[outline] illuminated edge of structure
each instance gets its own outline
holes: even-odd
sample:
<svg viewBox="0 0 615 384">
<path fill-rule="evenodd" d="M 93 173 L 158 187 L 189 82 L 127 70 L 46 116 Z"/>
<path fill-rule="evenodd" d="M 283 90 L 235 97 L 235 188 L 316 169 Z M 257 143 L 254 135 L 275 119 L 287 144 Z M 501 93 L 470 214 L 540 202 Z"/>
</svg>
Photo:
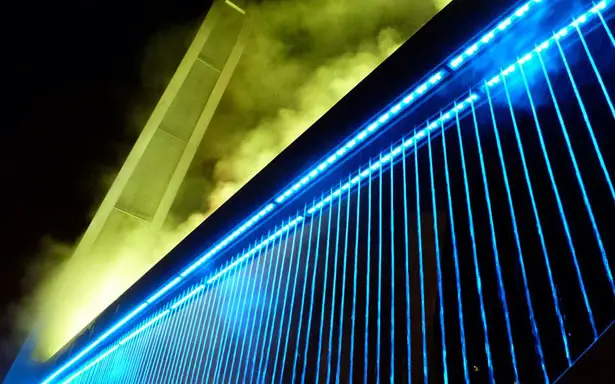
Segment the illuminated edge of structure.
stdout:
<svg viewBox="0 0 615 384">
<path fill-rule="evenodd" d="M 512 25 L 525 16 L 535 4 L 544 2 L 542 0 L 530 0 L 518 8 L 508 17 L 499 23 L 492 29 L 486 33 L 477 41 L 464 50 L 454 58 L 448 64 L 451 69 L 456 70 L 478 53 L 483 50 L 483 48 L 491 43 L 495 38 L 499 36 Z"/>
<path fill-rule="evenodd" d="M 198 259 L 172 280 L 159 289 L 133 310 L 71 359 L 47 377 L 41 384 L 48 384 L 108 338 L 112 334 L 175 286 L 210 258 L 216 254 L 257 222 L 274 210 L 276 204 L 271 202 Z M 355 176 L 308 209 L 307 214 L 312 215 L 332 199 L 348 189 L 361 184 L 362 180 L 371 176 L 372 171 L 384 167 L 404 152 L 403 149 L 414 145 L 425 138 L 429 132 L 447 123 L 474 102 L 480 99 L 479 92 L 471 92 L 468 96 L 435 119 L 425 123 L 422 129 L 416 129 L 413 134 L 402 139 L 401 143 L 382 153 L 376 161 L 360 169 Z M 276 199 L 285 196 L 282 202 L 313 180 L 326 169 L 355 147 L 370 134 L 388 122 L 403 109 L 443 80 L 448 73 L 444 70 L 438 70 L 435 75 L 430 76 L 428 80 L 417 87 L 400 101 L 341 146 L 336 152 L 310 171 L 307 175 L 315 174 L 309 178 L 304 177 Z M 491 88 L 498 84 L 503 76 L 507 76 L 514 72 L 517 67 L 533 59 L 535 53 L 539 53 L 549 48 L 552 42 L 560 40 L 568 36 L 571 29 L 575 29 L 593 19 L 611 4 L 611 0 L 602 0 L 561 29 L 548 39 L 539 44 L 531 51 L 524 55 L 497 75 L 484 83 Z M 290 230 L 306 218 L 297 216 L 269 237 L 207 280 L 207 284 L 211 284 L 252 256 L 271 241 Z M 65 380 L 64 383 L 68 383 L 110 354 L 131 338 L 167 315 L 187 300 L 187 296 L 197 293 L 190 292 L 170 308 L 162 312 Z M 510 23 L 524 15 L 527 11 L 519 12 L 532 3 L 539 3 L 543 0 L 532 0 L 513 12 L 516 18 L 509 17 Z M 194 289 L 201 290 L 205 288 L 205 283 Z"/>
</svg>

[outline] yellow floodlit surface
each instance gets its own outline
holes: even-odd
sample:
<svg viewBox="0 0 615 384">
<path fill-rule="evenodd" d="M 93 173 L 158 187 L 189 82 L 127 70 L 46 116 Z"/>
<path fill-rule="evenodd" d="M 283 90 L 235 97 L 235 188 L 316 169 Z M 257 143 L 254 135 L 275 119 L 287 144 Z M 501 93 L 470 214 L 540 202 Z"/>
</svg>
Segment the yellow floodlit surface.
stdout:
<svg viewBox="0 0 615 384">
<path fill-rule="evenodd" d="M 246 10 L 251 32 L 247 40 L 245 50 L 203 139 L 165 225 L 155 230 L 140 228 L 138 221 L 111 215 L 109 219 L 114 230 L 97 239 L 97 251 L 78 257 L 69 258 L 41 283 L 35 301 L 38 320 L 36 358 L 44 360 L 52 356 L 77 335 L 106 308 L 141 277 L 213 211 L 222 204 L 363 79 L 407 39 L 450 1 L 444 0 L 336 0 L 272 1 L 263 2 Z"/>
</svg>

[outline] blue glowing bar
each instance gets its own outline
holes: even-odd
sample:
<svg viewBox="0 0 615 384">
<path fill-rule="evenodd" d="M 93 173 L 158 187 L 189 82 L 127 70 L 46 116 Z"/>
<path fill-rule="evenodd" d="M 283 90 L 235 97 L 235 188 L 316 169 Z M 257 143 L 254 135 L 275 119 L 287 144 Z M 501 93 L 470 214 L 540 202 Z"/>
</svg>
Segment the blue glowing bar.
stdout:
<svg viewBox="0 0 615 384">
<path fill-rule="evenodd" d="M 487 363 L 490 383 L 495 383 L 488 329 L 482 287 L 482 282 L 478 260 L 476 240 L 474 225 L 474 221 L 471 206 L 471 198 L 465 156 L 461 131 L 461 127 L 458 113 L 456 113 L 456 123 L 460 152 L 460 157 L 463 174 L 464 187 L 468 216 L 468 221 L 470 233 L 470 237 L 472 242 L 472 251 L 478 296 L 480 305 L 481 319 L 485 343 L 485 354 L 487 359 Z"/>
<path fill-rule="evenodd" d="M 292 368 L 292 378 L 291 382 L 296 383 L 296 369 L 299 355 L 300 355 L 299 351 L 301 338 L 302 328 L 303 330 L 302 324 L 304 312 L 305 304 L 305 300 L 307 288 L 307 275 L 304 280 L 303 284 L 300 307 L 299 322 L 297 337 L 296 339 L 294 356 Z M 317 267 L 317 263 L 312 263 L 310 259 L 311 254 L 313 229 L 315 220 L 312 220 L 310 224 L 310 229 L 309 234 L 307 254 L 306 258 L 307 258 L 305 265 L 309 265 L 313 264 L 315 269 Z M 319 233 L 320 231 L 320 225 L 322 217 L 322 209 L 319 214 L 318 223 Z"/>
<path fill-rule="evenodd" d="M 243 233 L 245 233 L 249 228 L 253 227 L 255 223 L 259 221 L 268 214 L 275 208 L 275 204 L 269 203 L 260 211 L 249 219 L 242 225 L 221 241 L 193 263 L 180 274 L 181 277 L 185 277 L 193 272 L 204 263 L 212 257 L 217 254 Z"/>
<path fill-rule="evenodd" d="M 255 276 L 258 270 L 258 266 L 260 265 L 260 257 L 263 251 L 259 249 L 259 253 L 256 257 L 259 261 L 258 265 L 256 260 L 251 263 L 250 267 L 248 284 L 246 284 L 246 292 L 250 299 L 244 298 L 242 313 L 245 313 L 245 309 L 252 307 L 256 290 L 257 280 Z M 245 335 L 240 342 L 238 341 L 236 345 L 230 370 L 231 372 L 235 372 L 234 368 L 237 357 L 237 353 L 239 350 L 239 369 L 241 369 L 241 364 L 243 360 L 246 342 L 246 338 L 250 335 Z M 247 313 L 245 316 L 241 316 L 239 327 L 241 329 L 245 329 L 249 326 L 250 320 L 249 316 Z M 236 384 L 239 380 L 240 376 L 240 372 L 238 369 L 236 377 Z M 251 279 L 252 286 L 248 287 Z M 246 322 L 244 328 L 244 317 Z M 239 343 L 241 343 L 241 350 L 239 347 Z"/>
<path fill-rule="evenodd" d="M 502 77 L 506 77 L 515 72 L 518 67 L 534 59 L 537 53 L 541 53 L 555 44 L 565 37 L 570 36 L 569 32 L 575 29 L 579 30 L 579 26 L 584 24 L 594 18 L 598 17 L 602 18 L 600 11 L 605 9 L 610 3 L 605 0 L 603 0 L 593 6 L 588 10 L 575 19 L 567 25 L 560 29 L 552 36 L 540 43 L 531 51 L 521 56 L 516 62 L 511 64 L 503 70 L 501 74 L 496 75 L 486 82 L 486 86 L 490 88 L 502 83 L 501 82 Z M 612 112 L 614 110 L 611 103 L 609 103 Z M 604 93 L 605 91 L 603 83 L 601 83 Z M 590 61 L 594 62 L 590 56 Z"/>
<path fill-rule="evenodd" d="M 234 261 L 215 275 L 208 279 L 206 283 L 210 284 L 214 282 L 235 268 L 239 265 L 244 261 L 252 256 L 262 248 L 266 246 L 270 242 L 275 240 L 282 235 L 287 232 L 294 227 L 305 218 L 298 216 L 292 220 L 262 242 L 240 257 Z"/>
<path fill-rule="evenodd" d="M 311 332 L 311 328 L 313 315 L 315 291 L 320 252 L 322 215 L 322 209 L 319 215 L 318 229 L 317 231 L 314 263 L 314 267 L 312 275 L 311 292 L 309 302 L 308 323 L 307 325 L 305 346 L 303 352 L 303 360 L 301 380 L 301 384 L 305 384 L 306 377 L 307 359 L 310 344 L 309 340 Z M 330 222 L 330 213 L 329 215 L 329 224 Z"/>
<path fill-rule="evenodd" d="M 98 340 L 102 341 L 105 339 L 114 332 L 133 318 L 138 314 L 144 309 L 146 308 L 148 304 L 146 303 L 142 303 L 141 305 L 136 308 L 126 316 L 117 323 L 111 328 L 98 338 Z"/>
<path fill-rule="evenodd" d="M 417 247 L 419 263 L 420 296 L 421 302 L 421 329 L 423 377 L 423 383 L 428 384 L 429 382 L 428 370 L 427 349 L 426 319 L 425 296 L 424 268 L 423 259 L 422 233 L 421 222 L 421 210 L 420 187 L 420 183 L 418 159 L 418 151 L 417 142 L 415 139 L 414 144 L 414 153 L 416 200 L 416 212 L 417 234 Z"/>
<path fill-rule="evenodd" d="M 452 242 L 457 296 L 457 302 L 459 321 L 461 349 L 465 383 L 470 383 L 466 347 L 465 328 L 464 324 L 462 292 L 460 275 L 459 258 L 452 200 L 450 176 L 446 142 L 445 129 L 443 124 L 441 124 L 441 133 L 444 165 L 446 185 L 448 208 L 450 220 L 451 238 Z M 408 236 L 407 213 L 405 213 L 406 241 L 406 284 L 407 306 L 408 310 L 407 315 L 407 329 L 411 329 L 410 320 L 410 294 L 409 289 L 410 281 L 408 251 Z M 411 350 L 410 332 L 408 332 L 407 347 L 409 356 Z M 405 166 L 405 159 L 404 162 L 404 205 L 406 205 Z M 411 361 L 410 356 L 408 358 L 408 370 L 411 371 Z"/>
<path fill-rule="evenodd" d="M 523 69 L 521 66 L 521 73 L 527 96 L 529 100 L 540 145 L 542 154 L 544 159 L 555 198 L 567 241 L 572 257 L 576 274 L 588 315 L 594 338 L 597 338 L 597 330 L 595 324 L 593 313 L 586 290 L 578 261 L 576 250 L 573 242 L 571 233 L 562 201 L 552 168 L 550 158 L 548 154 L 542 133 L 541 125 L 539 121 L 538 116 L 531 92 L 529 90 L 529 86 Z"/>
<path fill-rule="evenodd" d="M 272 287 L 267 312 L 267 316 L 263 341 L 261 346 L 260 359 L 258 366 L 257 382 L 261 382 L 261 378 L 264 372 L 266 374 L 268 368 L 272 336 L 275 329 L 275 320 L 277 312 L 279 298 L 280 288 L 282 281 L 282 271 L 285 265 L 286 253 L 290 235 L 290 232 L 287 232 L 284 242 L 284 246 L 282 246 L 282 239 L 280 237 L 272 281 Z"/>
<path fill-rule="evenodd" d="M 432 205 L 432 209 L 434 236 L 434 242 L 436 261 L 437 271 L 438 293 L 441 340 L 442 356 L 442 366 L 444 383 L 448 384 L 448 370 L 445 321 L 444 310 L 444 293 L 442 277 L 441 256 L 439 237 L 436 194 L 436 187 L 434 174 L 433 157 L 431 138 L 428 138 L 428 150 L 430 177 L 430 184 Z"/>
<path fill-rule="evenodd" d="M 532 332 L 536 342 L 536 350 L 545 382 L 548 383 L 549 379 L 544 357 L 542 345 L 532 303 L 525 265 L 520 237 L 515 213 L 515 209 L 510 188 L 506 167 L 499 134 L 497 126 L 491 97 L 488 88 L 487 93 L 494 129 L 503 176 L 504 177 L 509 207 L 518 254 L 525 291 L 526 300 L 532 328 Z M 518 129 L 507 86 L 506 79 L 504 79 L 504 84 L 510 113 L 516 136 Z M 523 159 L 524 172 L 525 170 L 525 159 Z M 520 146 L 520 138 L 518 143 Z M 533 191 L 531 195 L 533 199 Z M 542 233 L 539 234 L 542 238 Z"/>
<path fill-rule="evenodd" d="M 327 233 L 327 237 L 325 255 L 325 267 L 323 281 L 323 291 L 321 303 L 320 322 L 318 335 L 317 356 L 316 372 L 314 377 L 316 381 L 319 381 L 320 371 L 320 366 L 323 335 L 325 319 L 325 309 L 327 294 L 327 287 L 329 264 L 331 228 L 333 212 L 331 210 L 328 215 Z M 339 241 L 339 224 L 341 204 L 338 204 L 337 233 L 337 241 Z M 337 271 L 337 257 L 335 257 L 335 268 Z M 336 296 L 331 296 L 334 301 Z M 329 204 L 333 204 L 331 200 Z M 337 251 L 337 243 L 336 245 L 336 253 Z M 332 308 L 334 308 L 334 304 L 332 304 Z"/>
<path fill-rule="evenodd" d="M 407 94 L 402 96 L 400 102 L 391 107 L 381 115 L 376 118 L 357 134 L 353 136 L 331 155 L 314 167 L 304 176 L 285 191 L 275 198 L 275 202 L 279 204 L 283 202 L 317 178 L 339 160 L 356 147 L 374 132 L 383 127 L 386 123 L 390 122 L 393 118 L 419 98 L 442 81 L 446 76 L 446 71 L 438 71 L 424 82 Z"/>
<path fill-rule="evenodd" d="M 370 289 L 371 269 L 371 241 L 372 205 L 372 166 L 371 159 L 366 170 L 369 177 L 368 188 L 368 207 L 367 230 L 367 245 L 366 249 L 367 259 L 366 264 L 367 268 L 365 281 L 366 283 L 365 308 L 365 325 L 364 348 L 364 357 L 363 384 L 368 384 L 368 360 L 369 350 L 368 346 L 369 334 L 369 313 L 370 315 L 369 306 Z M 364 170 L 361 175 L 365 172 Z"/>
<path fill-rule="evenodd" d="M 509 28 L 514 23 L 515 23 L 526 16 L 535 3 L 542 3 L 542 0 L 530 0 L 511 13 L 509 17 L 505 19 L 498 24 L 474 43 L 452 59 L 448 64 L 451 69 L 456 70 L 466 63 L 485 47 L 490 44 L 491 44 L 495 37 L 500 35 Z"/>
<path fill-rule="evenodd" d="M 115 345 L 107 351 L 90 363 L 76 372 L 65 381 L 64 380 L 64 384 L 67 384 L 71 382 L 79 376 L 104 359 L 116 350 L 119 346 Z"/>
<path fill-rule="evenodd" d="M 357 194 L 356 224 L 355 243 L 354 262 L 353 285 L 353 296 L 351 322 L 351 336 L 349 360 L 350 362 L 349 378 L 348 382 L 352 383 L 354 370 L 353 366 L 354 360 L 355 336 L 356 306 L 357 300 L 356 296 L 357 290 L 358 260 L 358 250 L 360 218 L 361 189 L 358 187 Z M 341 347 L 338 351 L 338 360 L 336 374 L 336 383 L 339 383 L 339 376 L 341 361 Z"/>
<path fill-rule="evenodd" d="M 281 345 L 283 328 L 286 312 L 289 288 L 291 284 L 290 280 L 290 276 L 292 269 L 295 256 L 295 248 L 297 236 L 297 231 L 294 232 L 290 252 L 290 257 L 285 288 L 283 296 L 284 300 L 281 313 L 281 318 L 279 323 L 277 343 L 275 351 L 275 359 L 273 367 L 273 371 L 270 382 L 276 382 L 279 354 Z M 291 304 L 287 333 L 290 332 L 290 329 L 292 321 L 292 313 L 293 309 Z M 305 222 L 303 222 L 301 229 L 301 233 L 299 237 L 302 239 Z M 297 252 L 297 257 L 300 257 L 301 244 Z M 297 267 L 299 264 L 301 259 L 297 259 Z M 283 371 L 284 365 L 282 365 L 282 373 Z M 295 280 L 297 277 L 295 274 Z"/>
<path fill-rule="evenodd" d="M 337 361 L 335 377 L 336 378 L 335 382 L 339 383 L 340 365 L 343 334 L 344 310 L 345 304 L 346 282 L 347 261 L 348 257 L 349 235 L 350 221 L 349 223 L 350 213 L 350 190 L 348 190 L 346 212 L 345 234 L 344 247 L 344 258 L 342 270 L 342 284 L 341 282 L 342 293 L 340 307 L 340 312 L 338 334 L 338 346 Z M 333 323 L 335 311 L 335 300 L 334 303 L 331 318 L 329 340 L 329 364 L 331 364 L 332 343 L 333 329 Z M 328 365 L 327 374 L 327 383 L 330 383 L 329 369 Z M 336 283 L 337 272 L 334 279 L 334 288 Z M 341 207 L 341 195 L 338 203 Z M 336 247 L 336 260 L 338 256 L 337 251 L 337 244 Z M 334 289 L 333 297 L 336 297 Z"/>
<path fill-rule="evenodd" d="M 281 383 L 286 365 L 287 352 L 289 345 L 289 340 L 291 328 L 293 312 L 294 312 L 296 292 L 299 269 L 301 262 L 301 252 L 303 245 L 303 240 L 305 229 L 305 221 L 303 221 L 301 231 L 297 253 L 297 262 L 295 268 L 295 276 L 293 282 L 293 286 L 292 291 L 289 318 L 285 340 L 283 353 L 282 354 L 282 360 L 280 372 L 280 381 Z M 311 234 L 313 223 L 313 219 L 310 224 L 310 242 L 311 240 Z M 276 382 L 275 370 L 272 381 Z M 304 214 L 305 212 L 305 206 L 304 208 Z"/>
<path fill-rule="evenodd" d="M 406 339 L 407 367 L 410 378 L 412 373 L 411 366 L 411 359 L 412 355 L 411 350 L 411 316 L 410 318 L 411 311 L 410 288 L 410 272 L 409 233 L 408 207 L 407 190 L 407 177 L 406 164 L 405 141 L 402 141 L 402 165 L 403 187 L 403 198 L 404 220 L 404 236 L 405 244 L 404 248 L 405 254 L 405 284 L 406 318 Z"/>
<path fill-rule="evenodd" d="M 423 129 L 419 129 L 411 136 L 403 139 L 402 143 L 380 154 L 378 160 L 370 161 L 370 165 L 366 166 L 347 182 L 332 192 L 313 204 L 314 205 L 306 211 L 311 216 L 318 210 L 322 208 L 335 197 L 339 196 L 343 192 L 353 187 L 358 187 L 362 181 L 370 177 L 371 171 L 377 171 L 393 162 L 393 160 L 401 155 L 404 149 L 416 144 L 419 141 L 427 137 L 427 133 L 434 130 L 444 123 L 448 123 L 453 118 L 454 114 L 466 110 L 472 102 L 479 100 L 478 94 L 474 93 L 470 93 L 467 97 L 453 107 L 441 114 L 441 116 L 432 122 L 427 122 Z"/>
<path fill-rule="evenodd" d="M 159 314 L 153 318 L 124 338 L 119 342 L 119 345 L 122 345 L 126 343 L 130 340 L 135 337 L 149 327 L 165 316 L 171 312 L 167 309 Z"/>
<path fill-rule="evenodd" d="M 377 314 L 376 348 L 376 380 L 380 381 L 381 363 L 381 323 L 382 301 L 382 265 L 383 251 L 382 246 L 383 242 L 382 227 L 382 218 L 383 214 L 382 197 L 383 172 L 382 167 L 379 167 L 378 182 L 378 251 L 378 275 L 377 279 L 378 283 L 377 299 L 378 297 Z M 380 162 L 381 164 L 386 161 L 381 153 Z"/>
<path fill-rule="evenodd" d="M 172 309 L 175 309 L 180 306 L 192 297 L 197 294 L 205 288 L 205 285 L 202 284 L 198 286 L 193 290 L 171 306 Z"/>
<path fill-rule="evenodd" d="M 146 300 L 147 303 L 150 304 L 159 298 L 171 289 L 178 284 L 183 279 L 179 276 L 172 280 L 160 289 Z"/>
</svg>

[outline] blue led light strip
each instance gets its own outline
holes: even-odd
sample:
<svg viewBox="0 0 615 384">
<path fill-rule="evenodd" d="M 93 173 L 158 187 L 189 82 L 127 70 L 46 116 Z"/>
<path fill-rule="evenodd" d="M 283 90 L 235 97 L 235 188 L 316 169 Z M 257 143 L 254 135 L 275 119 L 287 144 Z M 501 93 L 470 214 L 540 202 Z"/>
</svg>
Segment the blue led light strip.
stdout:
<svg viewBox="0 0 615 384">
<path fill-rule="evenodd" d="M 573 20 L 572 22 L 555 33 L 551 37 L 536 45 L 536 47 L 531 51 L 521 56 L 518 60 L 507 67 L 499 74 L 493 77 L 485 83 L 487 87 L 492 88 L 501 83 L 502 77 L 506 77 L 515 72 L 517 68 L 536 57 L 536 54 L 540 53 L 552 46 L 552 44 L 564 38 L 569 35 L 571 31 L 575 31 L 579 26 L 586 23 L 592 19 L 597 18 L 600 12 L 610 6 L 611 1 L 603 0 L 592 6 L 589 10 Z"/>
<path fill-rule="evenodd" d="M 277 231 L 268 237 L 262 242 L 224 268 L 211 278 L 207 280 L 207 283 L 210 284 L 214 282 L 242 263 L 242 262 L 256 254 L 259 250 L 263 248 L 276 239 L 286 233 L 291 229 L 301 222 L 305 218 L 302 216 L 298 216 L 293 219 L 283 226 Z"/>
<path fill-rule="evenodd" d="M 417 129 L 414 134 L 406 138 L 402 139 L 401 143 L 384 152 L 375 160 L 371 162 L 371 165 L 366 165 L 360 169 L 364 169 L 358 173 L 347 182 L 342 185 L 315 203 L 312 207 L 307 210 L 308 214 L 312 215 L 318 210 L 322 208 L 328 203 L 349 189 L 360 184 L 364 180 L 370 178 L 370 171 L 376 171 L 388 165 L 402 154 L 404 148 L 412 147 L 415 143 L 427 138 L 427 133 L 439 128 L 441 124 L 447 123 L 454 119 L 456 113 L 462 112 L 468 108 L 472 102 L 479 99 L 478 93 L 470 93 L 469 96 L 458 103 L 447 111 L 442 113 L 440 117 L 429 123 L 425 123 L 423 129 Z"/>
<path fill-rule="evenodd" d="M 498 36 L 505 32 L 512 25 L 525 17 L 533 6 L 538 3 L 542 3 L 542 0 L 530 0 L 518 8 L 507 17 L 479 39 L 452 59 L 448 64 L 451 69 L 455 70 L 459 68 L 487 46 Z"/>
<path fill-rule="evenodd" d="M 427 80 L 415 88 L 407 94 L 401 97 L 399 102 L 394 105 L 381 115 L 375 119 L 345 143 L 336 151 L 312 169 L 298 181 L 277 197 L 275 198 L 275 202 L 279 204 L 283 202 L 317 178 L 340 159 L 364 141 L 376 131 L 382 127 L 424 94 L 438 84 L 445 78 L 447 73 L 444 71 L 438 71 Z"/>
<path fill-rule="evenodd" d="M 263 248 L 295 227 L 304 220 L 303 216 L 297 216 L 289 221 L 277 231 L 268 237 L 221 270 L 214 275 L 206 279 L 206 283 L 199 284 L 172 304 L 170 308 L 163 311 L 120 340 L 115 346 L 101 355 L 90 363 L 77 371 L 64 382 L 70 382 L 83 373 L 102 360 L 112 352 L 132 339 L 175 310 L 197 294 L 206 288 L 206 284 L 212 284 L 224 276 L 230 271 L 240 265 L 248 259 L 256 254 Z M 147 302 L 144 302 L 127 316 L 120 321 L 106 332 L 94 343 L 79 354 L 63 367 L 64 369 L 57 371 L 54 375 L 49 377 L 44 383 L 48 383 L 67 369 L 86 353 L 95 347 L 107 337 L 147 307 Z M 164 287 L 166 292 L 177 284 L 176 279 Z"/>
</svg>

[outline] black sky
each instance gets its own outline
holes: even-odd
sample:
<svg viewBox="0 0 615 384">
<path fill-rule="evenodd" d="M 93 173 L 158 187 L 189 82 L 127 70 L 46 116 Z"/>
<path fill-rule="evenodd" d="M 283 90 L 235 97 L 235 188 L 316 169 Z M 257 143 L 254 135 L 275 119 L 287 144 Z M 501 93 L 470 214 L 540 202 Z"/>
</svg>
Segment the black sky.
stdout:
<svg viewBox="0 0 615 384">
<path fill-rule="evenodd" d="M 0 5 L 0 34 L 2 66 L 2 137 L 0 141 L 0 152 L 2 168 L 2 252 L 0 256 L 0 302 L 2 354 L 0 372 L 4 372 L 13 357 L 15 342 L 11 328 L 17 305 L 33 286 L 26 274 L 38 260 L 42 238 L 49 237 L 62 242 L 73 243 L 86 227 L 91 213 L 104 195 L 106 183 L 121 164 L 138 133 L 131 115 L 137 109 L 147 115 L 164 88 L 163 82 L 143 76 L 142 64 L 153 36 L 172 35 L 154 53 L 157 64 L 152 68 L 164 77 L 172 73 L 182 56 L 192 30 L 207 11 L 211 0 L 163 0 L 60 2 L 36 2 L 10 0 Z"/>
</svg>

